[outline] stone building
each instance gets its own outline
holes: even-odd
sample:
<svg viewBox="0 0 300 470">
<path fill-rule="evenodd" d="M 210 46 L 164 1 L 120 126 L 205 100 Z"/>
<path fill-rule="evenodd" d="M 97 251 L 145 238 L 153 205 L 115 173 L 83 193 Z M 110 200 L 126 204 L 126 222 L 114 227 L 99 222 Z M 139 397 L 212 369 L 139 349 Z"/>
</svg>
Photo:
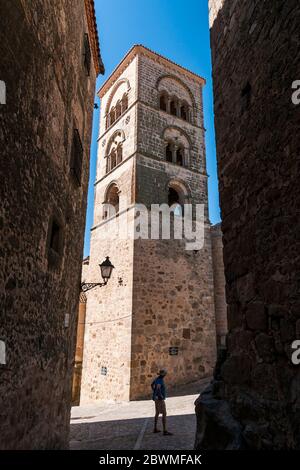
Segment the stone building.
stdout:
<svg viewBox="0 0 300 470">
<path fill-rule="evenodd" d="M 198 449 L 218 448 L 283 449 L 300 449 L 300 367 L 292 363 L 292 342 L 300 337 L 300 300 L 299 277 L 300 268 L 299 223 L 300 190 L 299 181 L 299 135 L 300 107 L 292 102 L 292 84 L 299 79 L 300 9 L 299 1 L 269 0 L 262 2 L 258 0 L 209 0 L 215 108 L 215 119 L 224 247 L 224 258 L 229 331 L 227 356 L 218 365 L 211 390 L 207 391 L 197 403 L 198 429 L 196 443 Z"/>
<path fill-rule="evenodd" d="M 100 89 L 101 109 L 98 164 L 95 194 L 94 225 L 91 232 L 91 249 L 88 269 L 84 281 L 94 282 L 100 279 L 99 264 L 107 255 L 115 266 L 111 280 L 105 287 L 87 292 L 86 318 L 81 391 L 81 404 L 105 398 L 130 400 L 148 396 L 151 380 L 161 366 L 169 369 L 168 384 L 172 386 L 193 381 L 212 374 L 216 356 L 216 332 L 211 237 L 207 206 L 207 181 L 203 117 L 202 91 L 205 81 L 197 75 L 140 45 L 136 45 L 128 53 Z M 184 239 L 151 239 L 115 236 L 114 227 L 117 222 L 123 227 L 126 220 L 129 232 L 133 234 L 137 216 L 143 213 L 135 204 L 143 204 L 149 212 L 151 204 L 163 204 L 169 205 L 176 204 L 174 223 L 185 203 L 204 204 L 204 247 L 198 250 L 187 250 Z M 125 198 L 128 204 L 121 204 Z"/>
<path fill-rule="evenodd" d="M 57 2 L 45 0 L 16 0 L 12 2 L 1 2 L 1 19 L 0 40 L 1 48 L 0 77 L 6 86 L 6 104 L 0 104 L 1 177 L 0 194 L 1 258 L 0 281 L 1 314 L 0 329 L 0 449 L 57 449 L 67 447 L 71 398 L 71 384 L 74 354 L 78 303 L 89 169 L 89 153 L 96 74 L 104 72 L 100 55 L 93 0 L 61 0 Z"/>
</svg>

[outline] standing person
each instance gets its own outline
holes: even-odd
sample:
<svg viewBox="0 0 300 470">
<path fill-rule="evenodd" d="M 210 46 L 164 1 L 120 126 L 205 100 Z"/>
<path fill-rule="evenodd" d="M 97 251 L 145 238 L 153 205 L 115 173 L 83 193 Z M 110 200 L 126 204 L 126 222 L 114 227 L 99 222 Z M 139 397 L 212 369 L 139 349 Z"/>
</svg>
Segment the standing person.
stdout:
<svg viewBox="0 0 300 470">
<path fill-rule="evenodd" d="M 167 372 L 164 368 L 159 371 L 158 377 L 153 381 L 151 385 L 153 392 L 152 398 L 155 403 L 155 409 L 154 428 L 153 433 L 157 433 L 161 431 L 157 428 L 159 414 L 162 414 L 163 432 L 164 435 L 171 435 L 173 434 L 167 431 L 166 422 L 166 406 L 165 402 L 166 396 L 166 388 L 164 382 L 164 377 L 166 376 Z"/>
</svg>

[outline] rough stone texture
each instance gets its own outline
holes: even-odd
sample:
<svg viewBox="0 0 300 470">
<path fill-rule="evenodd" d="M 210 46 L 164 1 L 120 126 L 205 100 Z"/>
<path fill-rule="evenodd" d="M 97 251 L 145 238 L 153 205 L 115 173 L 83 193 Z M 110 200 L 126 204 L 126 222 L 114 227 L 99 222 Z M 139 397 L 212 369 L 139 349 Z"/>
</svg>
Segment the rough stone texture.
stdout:
<svg viewBox="0 0 300 470">
<path fill-rule="evenodd" d="M 16 0 L 12 2 L 1 2 L 1 28 L 0 35 L 1 51 L 0 76 L 7 84 L 7 104 L 0 107 L 1 175 L 0 195 L 1 201 L 0 231 L 1 243 L 0 296 L 1 300 L 0 339 L 6 342 L 6 364 L 0 365 L 0 449 L 55 449 L 68 447 L 72 376 L 85 219 L 87 186 L 89 173 L 89 152 L 95 81 L 95 73 L 92 61 L 90 77 L 87 77 L 83 62 L 83 35 L 88 32 L 84 2 L 67 0 L 56 2 L 48 0 Z M 76 186 L 70 173 L 70 154 L 74 127 L 79 130 L 84 150 L 81 187 Z M 60 256 L 52 258 L 49 251 L 49 228 L 53 215 L 61 225 Z M 65 314 L 70 314 L 69 327 L 65 327 Z"/>
<path fill-rule="evenodd" d="M 218 369 L 210 398 L 224 400 L 229 404 L 233 418 L 239 422 L 245 447 L 253 449 L 275 449 L 300 448 L 300 435 L 299 368 L 291 363 L 291 342 L 297 338 L 296 323 L 299 318 L 300 299 L 299 294 L 299 207 L 300 201 L 299 178 L 299 124 L 300 108 L 291 103 L 292 82 L 299 78 L 299 33 L 300 7 L 298 1 L 269 0 L 264 2 L 250 0 L 230 1 L 224 0 L 217 2 L 211 1 L 211 36 L 215 105 L 215 118 L 221 207 L 229 330 L 227 355 Z M 197 448 L 202 448 L 205 437 L 199 438 L 206 397 L 197 408 L 199 425 L 198 429 Z M 214 438 L 210 435 L 210 446 Z"/>
<path fill-rule="evenodd" d="M 228 327 L 227 324 L 227 308 L 225 292 L 225 278 L 224 274 L 223 251 L 223 244 L 222 239 L 221 224 L 217 224 L 211 227 L 212 252 L 213 268 L 214 290 L 215 315 L 216 319 L 216 323 L 217 345 L 220 347 L 224 347 L 226 343 L 226 336 Z"/>
<path fill-rule="evenodd" d="M 202 101 L 202 79 L 141 46 L 135 46 L 124 59 L 100 91 L 102 112 L 100 122 L 99 152 L 97 178 L 95 185 L 95 216 L 91 239 L 91 247 L 88 280 L 93 281 L 99 278 L 99 264 L 108 254 L 116 268 L 106 287 L 87 292 L 86 334 L 84 347 L 81 404 L 107 398 L 128 400 L 149 396 L 151 380 L 160 367 L 165 367 L 169 370 L 168 381 L 170 385 L 181 384 L 211 375 L 216 356 L 216 342 L 210 226 L 207 215 L 207 177 L 206 172 Z M 121 196 L 127 195 L 128 204 L 143 203 L 148 209 L 152 203 L 168 203 L 168 185 L 172 182 L 186 189 L 186 201 L 205 204 L 205 245 L 199 252 L 187 251 L 183 240 L 121 240 L 114 238 L 112 228 L 115 219 L 103 220 L 103 204 L 108 186 L 113 182 L 117 184 Z M 161 85 L 168 92 L 188 101 L 193 111 L 193 119 L 190 123 L 159 109 L 159 93 Z M 166 162 L 164 152 L 165 132 L 174 137 L 183 137 L 189 146 L 187 168 Z M 120 131 L 123 136 L 123 162 L 106 174 L 106 158 L 111 138 Z M 109 128 L 105 130 L 106 112 L 124 93 L 128 92 L 128 110 Z M 134 209 L 124 212 L 120 209 L 119 221 L 122 225 L 127 214 L 133 231 Z M 168 355 L 171 346 L 179 347 L 179 354 L 175 356 Z M 101 367 L 107 367 L 107 375 L 101 375 Z M 104 233 L 110 235 L 103 240 Z"/>
</svg>

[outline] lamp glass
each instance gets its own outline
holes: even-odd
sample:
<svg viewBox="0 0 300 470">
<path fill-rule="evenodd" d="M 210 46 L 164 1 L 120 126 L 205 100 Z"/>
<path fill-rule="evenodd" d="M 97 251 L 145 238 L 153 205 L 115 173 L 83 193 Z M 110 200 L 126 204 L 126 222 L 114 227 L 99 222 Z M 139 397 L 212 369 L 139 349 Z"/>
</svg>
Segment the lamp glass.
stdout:
<svg viewBox="0 0 300 470">
<path fill-rule="evenodd" d="M 99 265 L 100 267 L 102 277 L 105 282 L 107 282 L 108 279 L 110 279 L 112 271 L 114 267 L 111 262 L 110 263 L 109 257 L 106 257 L 105 261 L 104 261 Z"/>
</svg>

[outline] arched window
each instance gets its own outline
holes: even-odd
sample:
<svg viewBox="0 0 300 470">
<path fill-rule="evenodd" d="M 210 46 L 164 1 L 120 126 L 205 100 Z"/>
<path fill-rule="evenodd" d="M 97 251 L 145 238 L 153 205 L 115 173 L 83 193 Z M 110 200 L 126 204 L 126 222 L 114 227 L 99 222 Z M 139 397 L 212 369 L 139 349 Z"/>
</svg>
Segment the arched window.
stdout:
<svg viewBox="0 0 300 470">
<path fill-rule="evenodd" d="M 104 206 L 103 218 L 105 219 L 111 217 L 115 215 L 119 212 L 119 191 L 118 187 L 115 183 L 111 184 L 111 185 L 107 191 Z"/>
<path fill-rule="evenodd" d="M 111 152 L 110 157 L 110 169 L 113 169 L 116 165 L 117 164 L 116 161 L 117 161 L 116 158 L 116 152 L 114 148 Z"/>
<path fill-rule="evenodd" d="M 183 203 L 182 199 L 179 194 L 173 187 L 169 187 L 168 194 L 168 203 L 169 207 L 172 207 L 174 212 L 174 215 L 179 216 L 183 216 Z"/>
<path fill-rule="evenodd" d="M 110 128 L 110 114 L 107 114 L 106 117 L 106 130 L 109 126 Z"/>
<path fill-rule="evenodd" d="M 119 100 L 116 105 L 116 119 L 117 119 L 121 116 L 122 112 L 121 103 Z"/>
<path fill-rule="evenodd" d="M 110 112 L 110 125 L 112 125 L 115 121 L 115 108 L 112 108 Z"/>
<path fill-rule="evenodd" d="M 171 162 L 173 161 L 173 152 L 172 145 L 169 141 L 169 143 L 167 143 L 165 153 L 166 161 Z"/>
<path fill-rule="evenodd" d="M 175 99 L 172 99 L 170 103 L 170 113 L 175 116 L 177 115 L 177 103 Z"/>
<path fill-rule="evenodd" d="M 108 172 L 112 170 L 123 161 L 123 143 L 125 139 L 125 135 L 123 131 L 119 130 L 116 130 L 110 138 L 107 147 L 107 160 L 106 171 Z"/>
<path fill-rule="evenodd" d="M 184 120 L 188 121 L 189 120 L 188 117 L 188 109 L 186 105 L 184 104 L 183 104 L 180 109 L 180 117 Z"/>
<path fill-rule="evenodd" d="M 181 146 L 177 148 L 176 153 L 176 164 L 183 166 L 184 164 L 184 150 L 182 146 Z"/>
<path fill-rule="evenodd" d="M 122 113 L 124 113 L 128 108 L 128 95 L 125 93 L 122 98 Z"/>
<path fill-rule="evenodd" d="M 161 110 L 166 111 L 167 111 L 167 98 L 166 94 L 162 94 L 160 97 L 160 103 L 159 101 L 160 108 Z"/>
<path fill-rule="evenodd" d="M 122 144 L 119 144 L 117 147 L 117 165 L 122 162 Z"/>
</svg>

